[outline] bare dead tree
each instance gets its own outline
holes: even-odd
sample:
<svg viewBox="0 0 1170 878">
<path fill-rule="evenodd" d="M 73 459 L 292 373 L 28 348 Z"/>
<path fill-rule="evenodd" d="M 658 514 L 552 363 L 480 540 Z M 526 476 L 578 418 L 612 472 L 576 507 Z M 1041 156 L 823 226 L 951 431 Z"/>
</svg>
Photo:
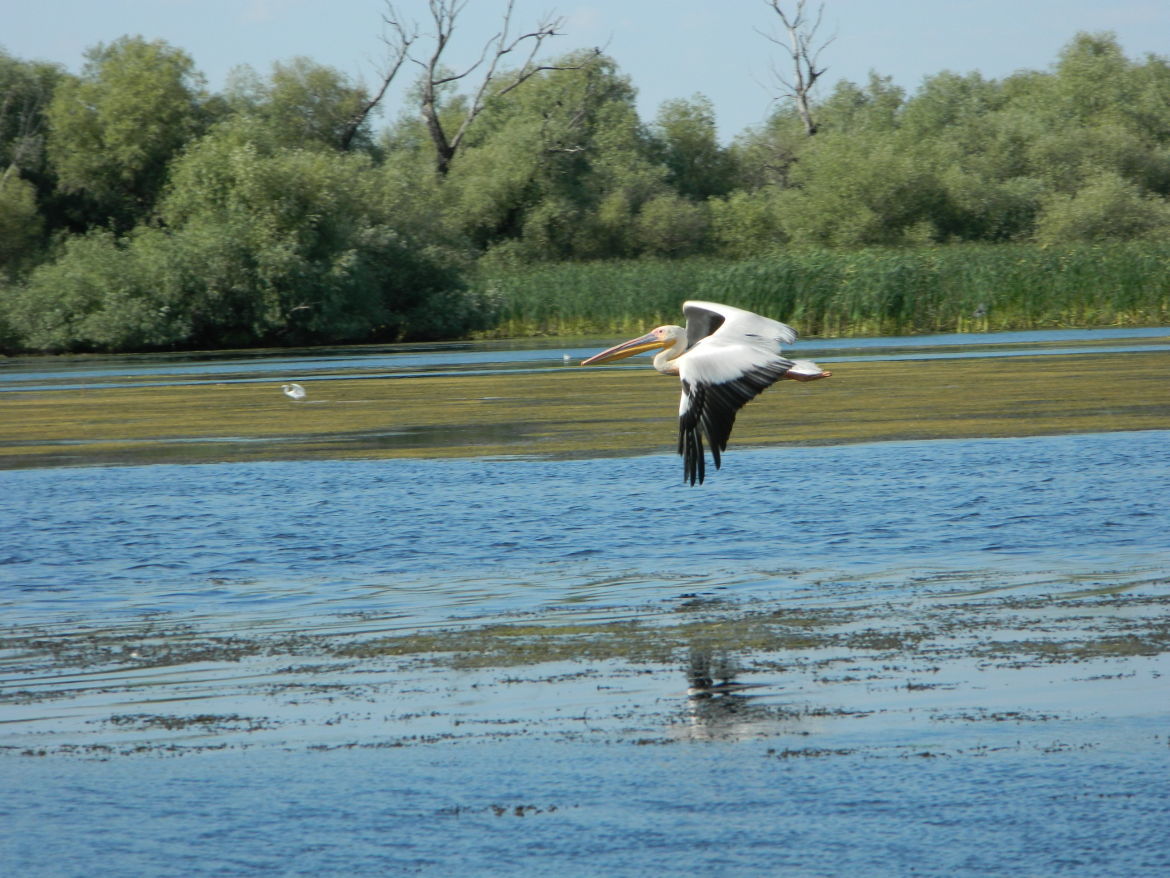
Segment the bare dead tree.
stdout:
<svg viewBox="0 0 1170 878">
<path fill-rule="evenodd" d="M 819 66 L 819 54 L 834 40 L 833 36 L 817 45 L 817 33 L 822 23 L 824 8 L 823 3 L 818 7 L 815 18 L 811 21 L 806 15 L 806 0 L 796 0 L 795 12 L 790 14 L 783 9 L 780 0 L 764 0 L 778 16 L 785 32 L 785 36 L 776 36 L 760 31 L 763 36 L 785 50 L 792 64 L 792 75 L 788 77 L 774 69 L 775 76 L 785 90 L 784 96 L 793 100 L 808 136 L 815 135 L 817 128 L 810 106 L 810 96 L 813 86 L 827 68 Z"/>
<path fill-rule="evenodd" d="M 460 15 L 470 0 L 427 0 L 435 30 L 427 36 L 433 41 L 430 53 L 421 58 L 409 52 L 415 32 L 412 26 L 408 26 L 392 4 L 387 0 L 386 24 L 395 35 L 397 44 L 403 46 L 405 56 L 422 68 L 420 110 L 436 152 L 436 169 L 441 176 L 446 174 L 470 127 L 483 110 L 489 93 L 498 97 L 508 94 L 542 71 L 579 69 L 579 65 L 566 66 L 537 64 L 535 59 L 546 40 L 559 35 L 562 18 L 545 18 L 533 29 L 517 35 L 511 33 L 514 0 L 507 0 L 500 30 L 484 43 L 478 59 L 462 70 L 450 71 L 442 65 L 443 56 L 449 45 Z M 461 117 L 453 127 L 440 116 L 439 95 L 445 85 L 473 79 L 478 74 L 478 83 Z M 505 58 L 518 51 L 528 53 L 519 67 L 505 74 L 500 67 Z"/>
<path fill-rule="evenodd" d="M 410 47 L 417 39 L 417 32 L 395 27 L 393 38 L 384 37 L 384 41 L 390 49 L 390 56 L 378 90 L 358 110 L 342 131 L 338 144 L 342 150 L 347 150 L 354 137 L 368 116 L 381 102 L 400 69 L 408 57 Z"/>
</svg>

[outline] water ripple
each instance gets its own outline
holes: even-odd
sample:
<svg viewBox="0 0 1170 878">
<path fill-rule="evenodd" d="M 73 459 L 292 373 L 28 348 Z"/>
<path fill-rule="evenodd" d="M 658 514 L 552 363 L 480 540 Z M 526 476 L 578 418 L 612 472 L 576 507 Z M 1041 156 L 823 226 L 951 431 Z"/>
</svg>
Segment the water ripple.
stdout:
<svg viewBox="0 0 1170 878">
<path fill-rule="evenodd" d="M 214 616 L 247 605 L 314 614 L 358 610 L 409 612 L 438 619 L 475 601 L 486 614 L 589 599 L 590 583 L 611 582 L 597 591 L 598 600 L 638 600 L 674 594 L 681 578 L 735 590 L 724 571 L 781 567 L 849 577 L 902 569 L 1055 570 L 1144 563 L 1170 549 L 1170 522 L 1162 499 L 1170 494 L 1165 431 L 1095 435 L 893 443 L 824 448 L 739 449 L 701 490 L 682 486 L 673 456 L 554 462 L 453 460 L 329 461 L 8 471 L 0 507 L 0 602 L 11 625 L 160 612 Z M 799 577 L 775 576 L 747 588 L 788 596 L 800 586 Z"/>
</svg>

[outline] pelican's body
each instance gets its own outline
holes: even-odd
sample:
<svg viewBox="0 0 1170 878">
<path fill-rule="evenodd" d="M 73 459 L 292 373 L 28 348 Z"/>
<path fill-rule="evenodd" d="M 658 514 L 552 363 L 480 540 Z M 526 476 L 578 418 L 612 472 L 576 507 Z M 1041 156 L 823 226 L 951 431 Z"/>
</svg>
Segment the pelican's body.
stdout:
<svg viewBox="0 0 1170 878">
<path fill-rule="evenodd" d="M 307 395 L 305 390 L 301 385 L 294 383 L 282 385 L 282 392 L 288 397 L 294 400 L 303 400 Z"/>
<path fill-rule="evenodd" d="M 678 375 L 683 385 L 679 413 L 679 453 L 684 457 L 684 479 L 693 484 L 705 481 L 703 438 L 705 434 L 716 469 L 721 465 L 720 453 L 725 450 L 738 410 L 773 383 L 784 378 L 805 381 L 828 377 L 832 374 L 809 361 L 794 361 L 781 355 L 782 345 L 794 343 L 797 333 L 787 325 L 735 307 L 700 301 L 687 301 L 683 307 L 688 326 L 661 326 L 644 335 L 584 360 L 582 365 L 606 363 L 658 348 L 653 364 L 660 373 Z"/>
</svg>

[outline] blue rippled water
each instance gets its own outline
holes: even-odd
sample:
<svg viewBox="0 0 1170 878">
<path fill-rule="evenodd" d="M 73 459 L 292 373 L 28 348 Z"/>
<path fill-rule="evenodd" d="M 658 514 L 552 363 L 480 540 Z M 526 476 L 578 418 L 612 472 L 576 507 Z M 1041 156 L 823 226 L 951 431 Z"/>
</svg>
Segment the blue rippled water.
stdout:
<svg viewBox="0 0 1170 878">
<path fill-rule="evenodd" d="M 46 802 L 32 815 L 0 807 L 14 833 L 9 850 L 26 875 L 93 875 L 92 850 L 136 875 L 287 876 L 476 875 L 728 876 L 1065 875 L 1122 878 L 1166 875 L 1165 811 L 1146 803 L 1165 803 L 1165 780 L 1124 747 L 1107 747 L 1098 755 L 1101 771 L 1085 771 L 1083 756 L 1056 753 L 1039 766 L 1031 753 L 1008 752 L 993 759 L 781 758 L 764 743 L 696 748 L 635 747 L 582 750 L 546 741 L 517 740 L 462 748 L 437 746 L 315 754 L 227 754 L 151 762 L 149 785 L 140 785 L 142 770 L 113 772 L 105 765 L 71 764 L 60 774 L 50 762 L 25 764 L 11 781 L 10 794 L 39 800 L 45 784 L 69 791 L 64 800 Z M 59 869 L 37 869 L 47 850 L 56 852 Z M 105 814 L 97 825 L 80 815 Z"/>
<path fill-rule="evenodd" d="M 112 621 L 161 613 L 193 618 L 309 617 L 350 612 L 401 614 L 405 625 L 462 616 L 533 610 L 561 604 L 629 602 L 711 590 L 814 604 L 824 580 L 858 580 L 857 590 L 931 588 L 930 575 L 966 571 L 969 587 L 992 575 L 1001 581 L 1142 570 L 1160 564 L 1170 549 L 1170 431 L 1011 439 L 904 442 L 818 448 L 735 449 L 704 487 L 686 487 L 674 456 L 575 461 L 473 460 L 326 461 L 28 470 L 0 474 L 0 606 L 8 623 L 49 625 L 79 620 Z"/>
<path fill-rule="evenodd" d="M 990 875 L 1163 876 L 1170 873 L 1164 613 L 1170 555 L 1170 430 L 1087 435 L 731 450 L 703 487 L 685 487 L 676 455 L 565 461 L 509 459 L 324 461 L 0 470 L 0 873 L 34 877 L 104 874 L 211 876 L 328 875 Z M 476 669 L 421 654 L 356 656 L 334 647 L 428 627 L 524 620 L 572 638 L 592 621 L 693 626 L 722 604 L 693 596 L 727 597 L 765 615 L 794 608 L 842 608 L 814 646 L 742 655 L 744 693 L 690 695 L 694 653 L 646 662 L 577 659 Z M 289 380 L 561 368 L 563 352 L 553 340 L 543 351 L 488 344 L 255 354 L 8 360 L 0 371 L 0 393 L 66 391 L 73 387 Z M 817 360 L 910 358 L 1164 349 L 1166 328 L 809 342 L 800 349 Z"/>
<path fill-rule="evenodd" d="M 89 875 L 105 871 L 140 875 L 879 874 L 1151 876 L 1168 874 L 1164 655 L 1145 652 L 1061 664 L 905 655 L 886 658 L 843 647 L 840 663 L 780 674 L 755 702 L 799 721 L 753 721 L 747 699 L 722 704 L 729 731 L 709 737 L 677 667 L 606 677 L 606 665 L 503 670 L 497 675 L 359 662 L 342 672 L 314 656 L 134 663 L 140 620 L 164 620 L 166 632 L 333 633 L 355 618 L 377 633 L 520 613 L 610 618 L 689 594 L 714 594 L 786 607 L 898 605 L 911 629 L 916 599 L 1007 590 L 1032 597 L 1118 589 L 1165 594 L 1170 544 L 1170 430 L 1018 439 L 905 442 L 817 448 L 734 449 L 704 487 L 685 487 L 674 455 L 576 461 L 510 459 L 287 462 L 27 470 L 0 472 L 0 630 L 31 632 L 41 654 L 85 631 L 128 631 L 126 647 L 91 668 L 27 659 L 28 637 L 5 651 L 0 864 L 23 876 Z M 1128 614 L 1157 612 L 1158 602 L 1121 608 L 1070 602 L 1108 632 Z M 972 617 L 994 612 L 973 596 Z"/>
</svg>

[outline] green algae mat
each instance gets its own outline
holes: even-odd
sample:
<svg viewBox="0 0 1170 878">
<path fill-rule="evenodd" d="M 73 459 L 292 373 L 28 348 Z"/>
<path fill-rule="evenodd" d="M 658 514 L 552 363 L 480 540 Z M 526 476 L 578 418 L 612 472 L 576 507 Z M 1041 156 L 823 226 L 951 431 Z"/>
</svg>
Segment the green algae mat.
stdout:
<svg viewBox="0 0 1170 878">
<path fill-rule="evenodd" d="M 280 381 L 21 391 L 0 395 L 0 469 L 51 466 L 352 458 L 512 456 L 531 457 L 585 457 L 672 452 L 676 441 L 677 380 L 655 374 L 643 365 L 633 369 L 580 369 L 400 378 L 338 378 L 312 381 L 306 401 L 291 401 L 280 392 Z M 780 382 L 740 412 L 729 448 L 765 445 L 850 443 L 895 440 L 1017 436 L 1154 429 L 1170 427 L 1170 351 L 832 363 L 833 378 L 814 383 Z"/>
</svg>

